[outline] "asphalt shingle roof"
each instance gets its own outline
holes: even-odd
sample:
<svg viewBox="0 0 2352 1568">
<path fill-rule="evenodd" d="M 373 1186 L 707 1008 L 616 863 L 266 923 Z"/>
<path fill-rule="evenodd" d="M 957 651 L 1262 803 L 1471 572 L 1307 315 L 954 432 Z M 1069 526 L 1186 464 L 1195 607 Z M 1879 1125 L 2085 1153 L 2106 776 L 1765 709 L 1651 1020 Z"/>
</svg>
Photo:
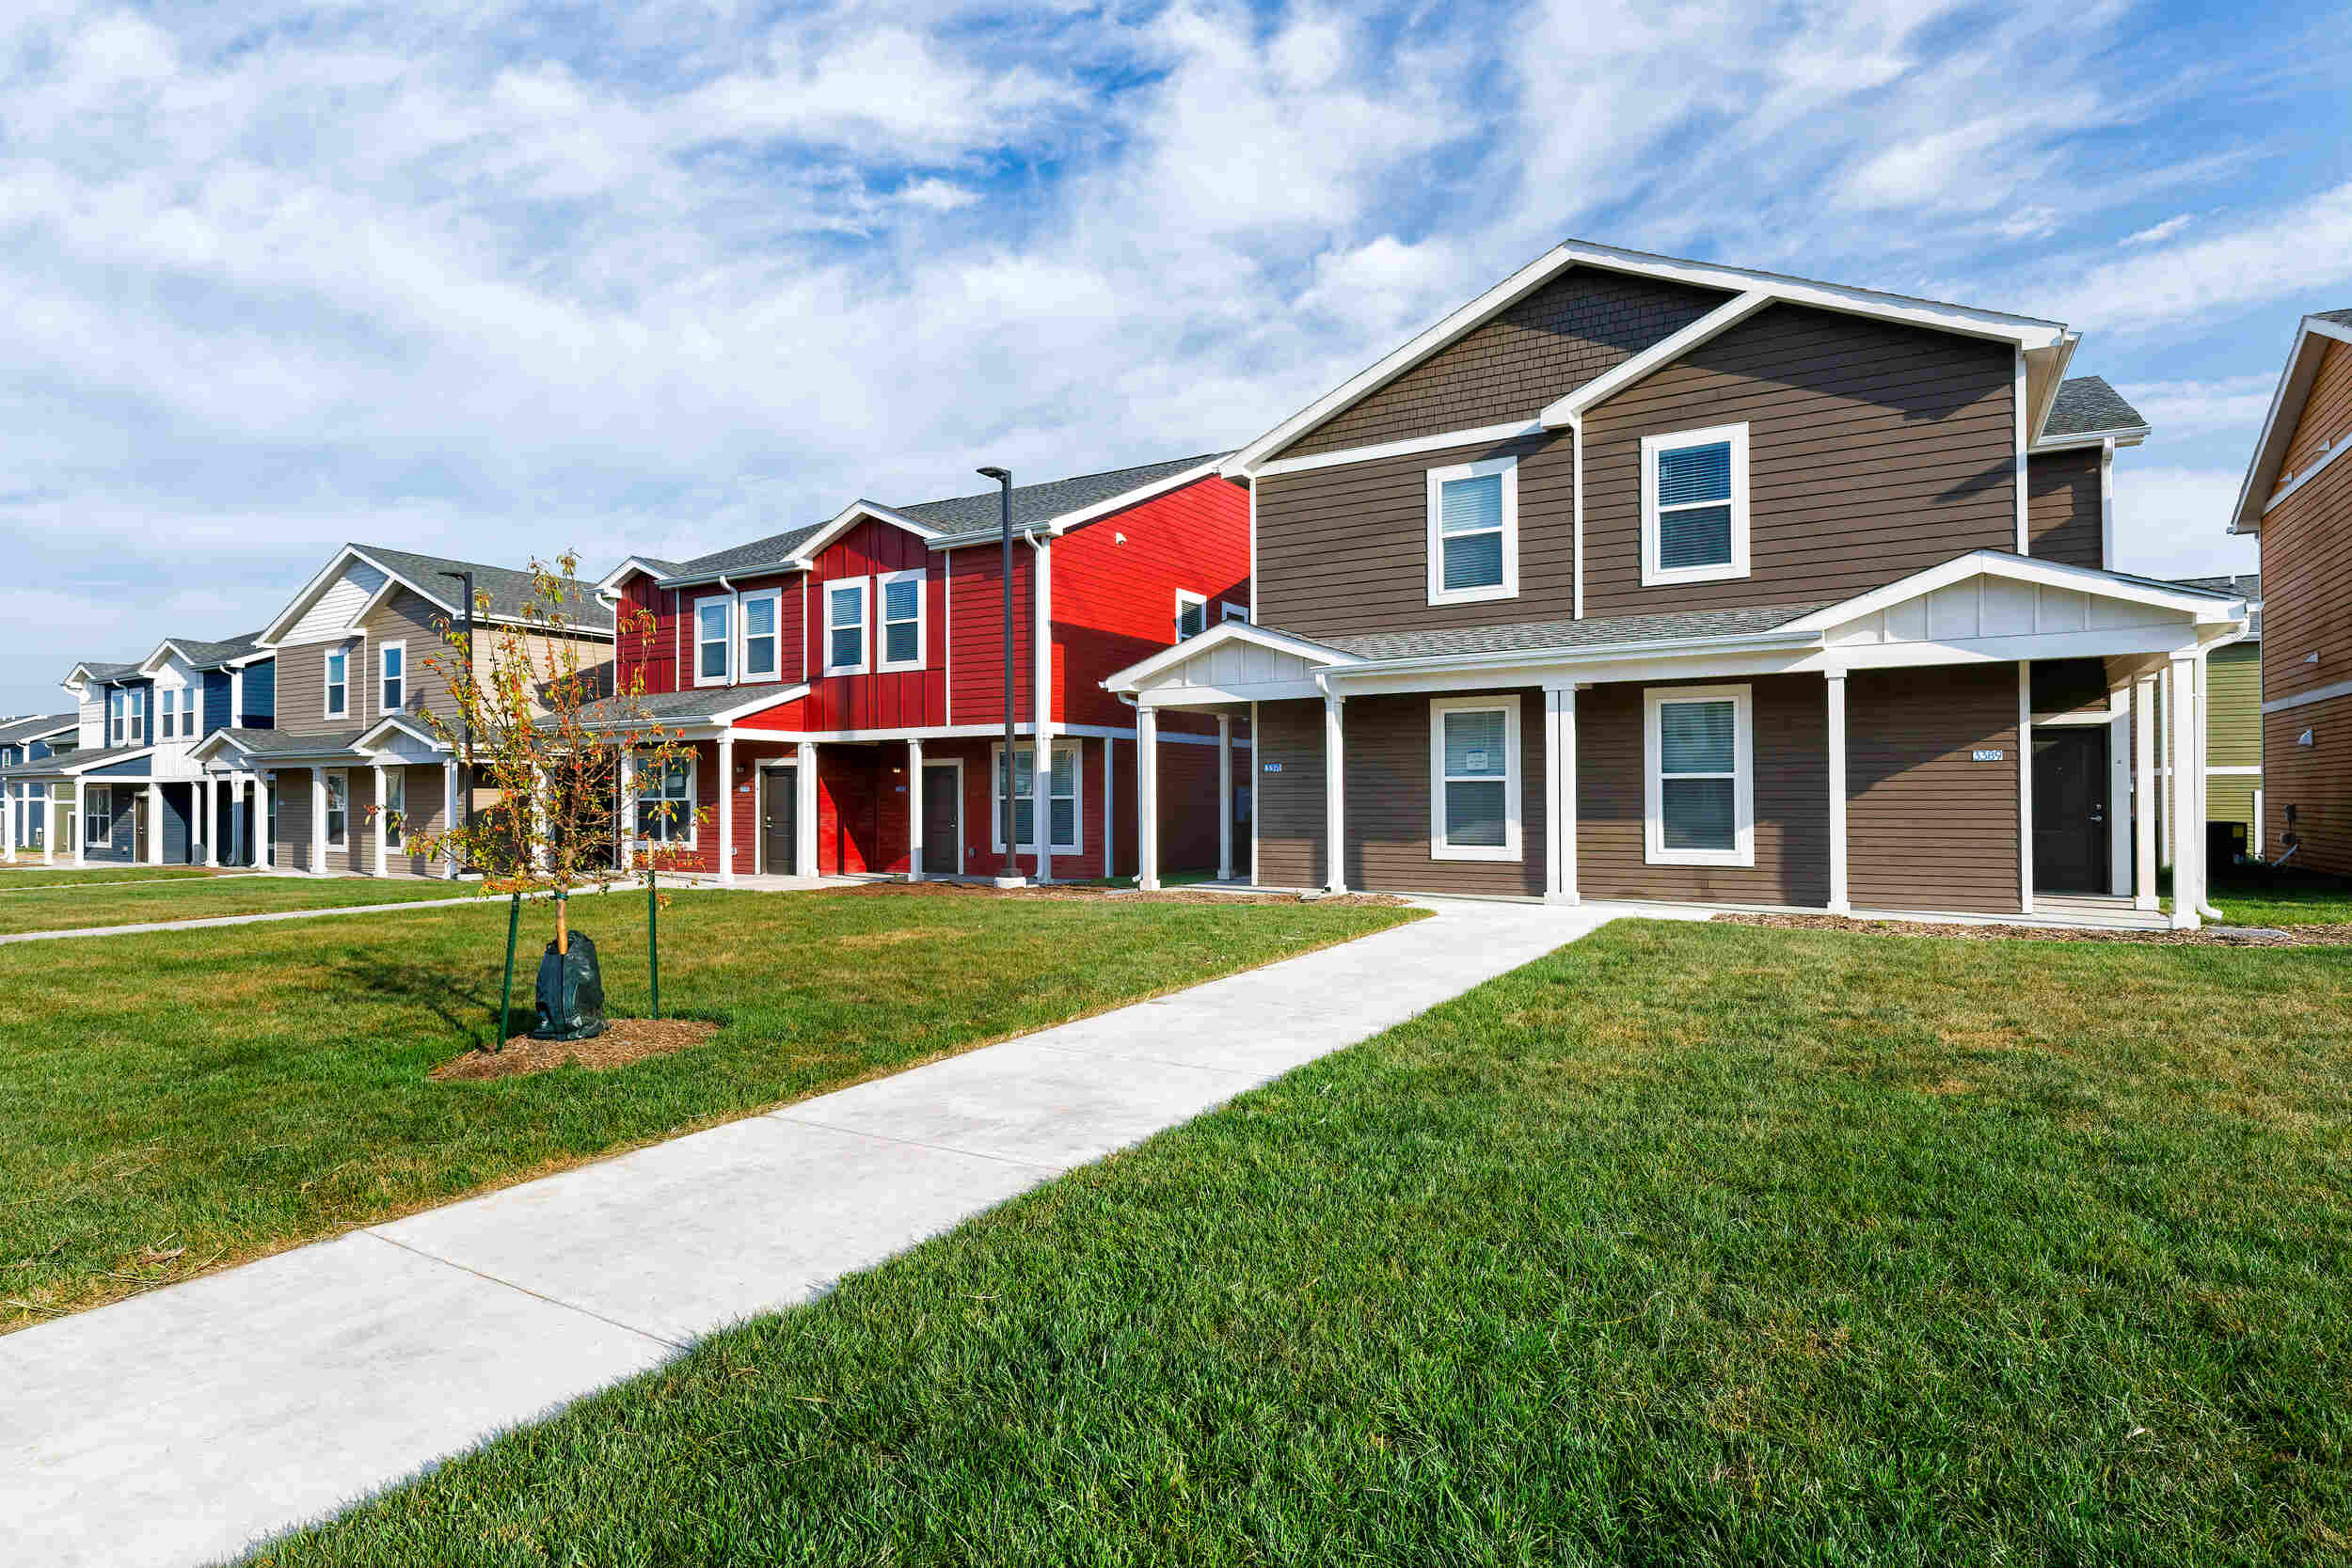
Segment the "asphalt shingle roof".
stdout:
<svg viewBox="0 0 2352 1568">
<path fill-rule="evenodd" d="M 2258 573 L 2231 576 L 2175 579 L 2177 585 L 2200 591 L 2220 593 L 2249 601 L 2249 628 L 2247 641 L 2259 641 L 2262 638 L 2262 610 L 2258 607 L 2261 596 L 2261 579 Z"/>
<path fill-rule="evenodd" d="M 678 562 L 659 562 L 639 557 L 669 577 L 702 576 L 775 564 L 788 558 L 800 545 L 818 531 L 823 524 L 813 524 Z"/>
<path fill-rule="evenodd" d="M 357 728 L 331 732 L 293 732 L 280 730 L 230 727 L 214 733 L 217 736 L 224 736 L 242 750 L 253 755 L 310 755 L 352 750 L 365 730 Z"/>
<path fill-rule="evenodd" d="M 529 571 L 432 556 L 359 543 L 351 546 L 440 599 L 457 605 L 463 594 L 457 583 L 441 573 L 469 571 L 474 575 L 476 594 L 487 595 L 488 614 L 519 619 L 533 593 L 533 578 Z M 610 607 L 596 598 L 593 583 L 567 578 L 568 612 L 582 629 L 612 632 L 613 625 Z"/>
<path fill-rule="evenodd" d="M 2148 421 L 2102 377 L 2094 375 L 2068 379 L 2060 385 L 2042 430 L 2045 437 L 2072 436 L 2144 427 Z"/>
<path fill-rule="evenodd" d="M 16 777 L 55 773 L 69 768 L 80 769 L 94 764 L 102 765 L 112 760 L 149 753 L 152 749 L 151 745 L 135 745 L 70 751 L 0 769 L 0 776 Z"/>
<path fill-rule="evenodd" d="M 262 632 L 255 630 L 223 641 L 215 641 L 178 638 L 167 640 L 186 656 L 190 662 L 199 668 L 214 667 L 256 651 Z"/>
<path fill-rule="evenodd" d="M 758 705 L 764 693 L 778 700 L 795 688 L 755 685 L 693 689 L 678 691 L 644 693 L 632 704 L 619 697 L 607 698 L 583 709 L 583 720 L 592 725 L 617 721 L 625 711 L 633 720 L 642 718 L 657 721 L 679 721 L 711 718 L 718 714 Z"/>
<path fill-rule="evenodd" d="M 77 667 L 87 672 L 92 678 L 101 682 L 116 679 L 125 675 L 135 673 L 138 668 L 138 662 L 106 662 L 81 660 Z"/>
<path fill-rule="evenodd" d="M 1560 620 L 1475 627 L 1308 639 L 1373 660 L 1670 642 L 1697 638 L 1759 634 L 1786 625 L 1836 601 L 1577 620 Z"/>
<path fill-rule="evenodd" d="M 2335 325 L 2352 325 L 2352 309 L 2313 312 L 2318 319 L 2324 320 Z"/>
<path fill-rule="evenodd" d="M 1011 495 L 1014 527 L 1028 527 L 1101 502 L 1225 456 L 1223 452 L 1208 452 L 1122 469 L 1083 475 L 1030 485 L 1014 485 Z M 896 507 L 901 513 L 950 534 L 994 530 L 1000 526 L 1000 492 L 992 489 L 969 495 Z"/>
<path fill-rule="evenodd" d="M 78 716 L 74 713 L 68 713 L 28 717 L 0 722 L 0 744 L 11 743 L 53 733 L 61 729 L 77 727 Z"/>
</svg>

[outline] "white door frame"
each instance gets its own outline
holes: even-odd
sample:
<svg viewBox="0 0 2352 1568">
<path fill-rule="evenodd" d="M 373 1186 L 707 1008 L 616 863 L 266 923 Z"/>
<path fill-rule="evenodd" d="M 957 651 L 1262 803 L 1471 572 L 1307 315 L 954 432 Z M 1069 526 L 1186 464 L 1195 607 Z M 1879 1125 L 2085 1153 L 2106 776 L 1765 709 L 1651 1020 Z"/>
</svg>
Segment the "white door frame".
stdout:
<svg viewBox="0 0 2352 1568">
<path fill-rule="evenodd" d="M 766 861 L 768 791 L 771 774 L 790 775 L 797 793 L 798 759 L 763 759 L 754 768 L 757 787 L 755 793 L 755 875 L 768 875 Z M 795 843 L 800 839 L 797 818 L 795 828 Z"/>
<path fill-rule="evenodd" d="M 952 873 L 932 873 L 926 866 L 924 875 L 962 875 L 964 870 L 964 758 L 960 756 L 935 757 L 926 754 L 922 766 L 925 770 L 934 768 L 952 768 L 956 774 L 955 800 L 956 810 L 955 843 L 956 847 L 955 868 Z M 919 776 L 914 782 L 914 798 L 912 803 L 913 810 L 918 816 L 924 808 L 923 781 Z M 930 846 L 930 834 L 925 832 L 925 847 L 928 855 Z"/>
</svg>

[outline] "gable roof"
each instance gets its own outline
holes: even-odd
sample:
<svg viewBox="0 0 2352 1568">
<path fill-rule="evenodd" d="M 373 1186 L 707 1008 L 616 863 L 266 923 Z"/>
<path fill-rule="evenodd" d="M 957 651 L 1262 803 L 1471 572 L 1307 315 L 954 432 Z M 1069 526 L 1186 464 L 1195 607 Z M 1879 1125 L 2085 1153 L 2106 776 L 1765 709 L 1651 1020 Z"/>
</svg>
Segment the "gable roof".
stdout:
<svg viewBox="0 0 2352 1568">
<path fill-rule="evenodd" d="M 78 715 L 72 713 L 32 716 L 0 721 L 0 744 L 18 744 L 39 739 L 78 728 Z"/>
<path fill-rule="evenodd" d="M 1278 451 L 1568 270 L 1580 266 L 1637 275 L 1726 292 L 1736 297 L 1674 336 L 1682 353 L 1771 303 L 1796 304 L 2010 342 L 2028 356 L 2029 371 L 2053 383 L 2075 340 L 2063 324 L 1937 301 L 1569 240 L 1555 247 L 1227 458 L 1222 470 L 1231 478 L 1252 474 Z M 1607 376 L 1613 391 L 1653 367 L 1631 370 L 1623 365 Z M 1555 404 L 1543 410 L 1541 423 L 1567 422 L 1577 411 Z M 1652 357 L 1657 344 L 1634 357 Z"/>
<path fill-rule="evenodd" d="M 476 594 L 486 597 L 486 617 L 493 623 L 520 624 L 534 591 L 534 578 L 530 571 L 429 555 L 385 546 L 346 544 L 289 602 L 285 610 L 256 637 L 261 644 L 274 646 L 277 639 L 353 559 L 368 563 L 452 616 L 463 615 L 463 589 L 448 573 L 472 572 Z M 594 586 L 574 578 L 564 579 L 576 630 L 591 635 L 613 633 L 611 607 L 598 596 Z"/>
<path fill-rule="evenodd" d="M 2301 317 L 2226 531 L 2233 533 L 2259 533 L 2264 513 L 2352 446 L 2352 440 L 2343 440 L 2276 495 L 2286 452 L 2296 431 L 2323 356 L 2333 342 L 2352 343 L 2352 309 L 2314 312 Z"/>
<path fill-rule="evenodd" d="M 2046 415 L 2036 445 L 2072 438 L 2080 440 L 2116 436 L 2119 445 L 2132 445 L 2144 438 L 2150 429 L 2143 416 L 2100 375 L 2071 377 L 2060 384 Z"/>
<path fill-rule="evenodd" d="M 135 674 L 140 667 L 139 661 L 122 662 L 103 662 L 85 660 L 76 663 L 65 678 L 70 682 L 76 673 L 86 674 L 92 681 L 106 682 Z"/>
<path fill-rule="evenodd" d="M 214 641 L 182 638 L 165 638 L 137 668 L 145 673 L 167 652 L 176 652 L 192 667 L 200 670 L 216 669 L 261 650 L 261 632 L 256 630 L 224 641 Z"/>
<path fill-rule="evenodd" d="M 1012 521 L 1016 531 L 1061 523 L 1104 505 L 1219 462 L 1227 453 L 1207 452 L 1134 467 L 1012 487 Z M 1000 492 L 993 489 L 899 508 L 948 535 L 994 534 L 1000 530 Z"/>
</svg>

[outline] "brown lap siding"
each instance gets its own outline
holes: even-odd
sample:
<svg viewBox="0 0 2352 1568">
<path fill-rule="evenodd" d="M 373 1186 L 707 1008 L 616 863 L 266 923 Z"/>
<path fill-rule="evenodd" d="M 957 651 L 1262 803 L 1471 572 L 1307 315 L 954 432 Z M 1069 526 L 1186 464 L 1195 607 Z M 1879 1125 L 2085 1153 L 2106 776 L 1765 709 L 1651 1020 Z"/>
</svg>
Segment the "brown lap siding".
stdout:
<svg viewBox="0 0 2352 1568">
<path fill-rule="evenodd" d="M 1579 890 L 1585 897 L 1679 900 L 1820 906 L 1828 897 L 1826 689 L 1821 677 L 1790 675 L 1689 683 L 1600 685 L 1578 694 Z M 1645 863 L 1645 691 L 1692 685 L 1748 685 L 1753 696 L 1756 863 L 1751 867 L 1655 865 Z"/>
<path fill-rule="evenodd" d="M 1257 879 L 1267 886 L 1313 887 L 1327 884 L 1324 853 L 1324 706 L 1318 700 L 1258 704 L 1254 715 L 1259 746 L 1256 779 Z"/>
<path fill-rule="evenodd" d="M 1858 908 L 2017 912 L 2019 906 L 2019 749 L 2017 742 L 2018 678 L 2016 665 L 2003 663 L 1906 671 L 1858 672 L 1848 678 L 1848 873 L 1851 902 Z M 1975 761 L 1978 750 L 1999 751 L 2000 761 Z"/>
<path fill-rule="evenodd" d="M 2352 696 L 2343 696 L 2277 711 L 2264 718 L 2265 849 L 2273 856 L 2286 852 L 2286 833 L 2293 832 L 2298 847 L 2289 866 L 2352 876 Z M 2289 807 L 2296 814 L 2292 825 L 2285 818 Z"/>
</svg>

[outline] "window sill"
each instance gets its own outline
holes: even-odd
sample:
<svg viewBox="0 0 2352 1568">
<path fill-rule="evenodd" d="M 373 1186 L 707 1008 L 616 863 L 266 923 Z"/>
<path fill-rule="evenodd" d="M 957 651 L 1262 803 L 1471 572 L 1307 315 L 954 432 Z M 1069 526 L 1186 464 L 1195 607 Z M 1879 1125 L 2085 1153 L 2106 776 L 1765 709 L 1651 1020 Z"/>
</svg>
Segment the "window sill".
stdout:
<svg viewBox="0 0 2352 1568">
<path fill-rule="evenodd" d="M 723 676 L 707 677 L 697 674 L 693 684 L 696 689 L 722 688 L 737 684 L 731 675 Z"/>
<path fill-rule="evenodd" d="M 1643 586 L 1668 586 L 1690 583 L 1744 579 L 1752 575 L 1746 563 L 1736 563 L 1670 569 L 1645 569 L 1640 579 Z"/>
<path fill-rule="evenodd" d="M 927 664 L 922 661 L 898 663 L 883 662 L 876 666 L 876 673 L 919 673 L 927 668 Z"/>
<path fill-rule="evenodd" d="M 1454 847 L 1432 842 L 1429 852 L 1431 859 L 1448 861 L 1472 861 L 1523 863 L 1525 856 L 1522 847 L 1513 845 L 1499 847 Z"/>
<path fill-rule="evenodd" d="M 1650 848 L 1645 851 L 1645 863 L 1658 865 L 1703 866 L 1727 868 L 1753 868 L 1755 863 L 1753 849 L 1711 850 Z"/>
<path fill-rule="evenodd" d="M 1432 607 L 1457 604 L 1489 602 L 1513 599 L 1519 595 L 1516 585 L 1505 584 L 1501 586 L 1470 589 L 1431 591 L 1427 596 L 1427 603 Z"/>
</svg>

